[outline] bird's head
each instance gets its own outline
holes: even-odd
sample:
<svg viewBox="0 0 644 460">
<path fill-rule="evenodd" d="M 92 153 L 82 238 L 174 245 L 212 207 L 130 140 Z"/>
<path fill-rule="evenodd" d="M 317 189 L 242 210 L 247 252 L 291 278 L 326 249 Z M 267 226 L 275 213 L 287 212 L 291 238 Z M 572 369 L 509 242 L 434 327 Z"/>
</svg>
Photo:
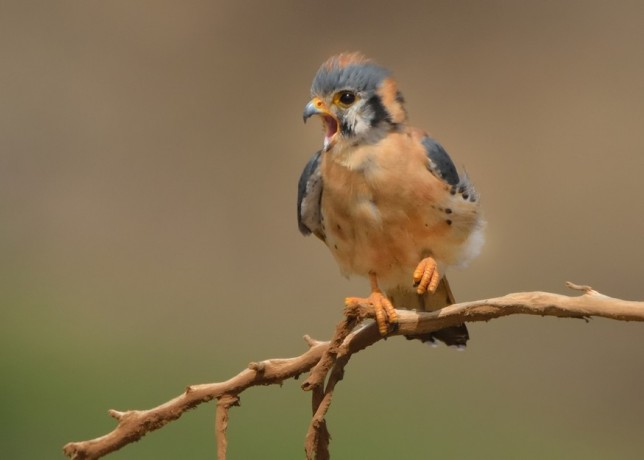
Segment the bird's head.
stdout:
<svg viewBox="0 0 644 460">
<path fill-rule="evenodd" d="M 337 144 L 358 144 L 364 142 L 374 142 L 406 121 L 406 114 L 403 104 L 404 100 L 388 70 L 369 60 L 359 53 L 342 53 L 328 59 L 319 69 L 312 83 L 311 92 L 313 97 L 305 107 L 303 117 L 305 121 L 315 114 L 322 118 L 324 133 L 324 151 Z"/>
</svg>

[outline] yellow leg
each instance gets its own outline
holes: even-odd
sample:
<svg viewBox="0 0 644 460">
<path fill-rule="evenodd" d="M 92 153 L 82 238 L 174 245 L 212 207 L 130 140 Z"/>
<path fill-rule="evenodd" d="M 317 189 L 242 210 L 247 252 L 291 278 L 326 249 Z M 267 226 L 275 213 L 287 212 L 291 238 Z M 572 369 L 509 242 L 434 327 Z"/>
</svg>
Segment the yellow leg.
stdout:
<svg viewBox="0 0 644 460">
<path fill-rule="evenodd" d="M 371 285 L 371 294 L 366 298 L 348 297 L 345 301 L 346 305 L 358 303 L 368 303 L 372 304 L 375 310 L 376 321 L 378 326 L 379 331 L 382 336 L 386 336 L 390 330 L 394 328 L 397 321 L 397 314 L 391 302 L 382 292 L 379 288 L 377 282 L 377 278 L 375 273 L 370 273 L 369 277 Z"/>
<path fill-rule="evenodd" d="M 432 257 L 428 257 L 422 260 L 421 260 L 413 274 L 414 285 L 417 289 L 417 293 L 422 295 L 426 292 L 435 293 L 441 277 L 439 273 L 436 261 Z"/>
</svg>

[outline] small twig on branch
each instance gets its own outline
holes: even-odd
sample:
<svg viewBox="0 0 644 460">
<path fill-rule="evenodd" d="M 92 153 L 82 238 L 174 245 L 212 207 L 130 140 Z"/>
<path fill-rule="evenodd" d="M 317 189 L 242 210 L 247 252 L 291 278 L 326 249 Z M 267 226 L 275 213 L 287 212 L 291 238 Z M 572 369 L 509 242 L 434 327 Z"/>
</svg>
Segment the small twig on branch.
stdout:
<svg viewBox="0 0 644 460">
<path fill-rule="evenodd" d="M 313 415 L 306 442 L 308 457 L 323 460 L 328 458 L 328 434 L 324 418 L 329 407 L 335 386 L 342 378 L 345 367 L 351 355 L 382 339 L 374 323 L 351 331 L 362 318 L 374 316 L 373 306 L 359 303 L 338 326 L 332 342 L 320 342 L 305 336 L 309 349 L 300 356 L 287 359 L 271 359 L 251 364 L 236 376 L 224 382 L 189 386 L 182 394 L 167 402 L 149 410 L 109 411 L 109 415 L 118 421 L 116 428 L 106 435 L 87 441 L 71 442 L 64 446 L 64 454 L 73 459 L 97 459 L 126 445 L 178 418 L 188 410 L 202 403 L 217 399 L 216 434 L 219 460 L 224 460 L 226 455 L 226 432 L 229 408 L 237 404 L 239 394 L 251 386 L 277 384 L 315 368 L 303 386 L 313 391 Z M 628 301 L 608 297 L 588 287 L 568 283 L 568 287 L 581 291 L 581 295 L 573 297 L 543 292 L 528 292 L 511 294 L 501 297 L 457 304 L 430 313 L 398 310 L 398 329 L 394 334 L 410 336 L 430 332 L 465 322 L 484 321 L 514 314 L 521 314 L 577 318 L 601 317 L 624 321 L 644 321 L 644 302 Z M 326 388 L 323 384 L 329 375 Z"/>
<path fill-rule="evenodd" d="M 312 390 L 312 404 L 313 416 L 306 434 L 305 449 L 307 460 L 325 460 L 330 457 L 328 446 L 330 439 L 325 417 L 329 407 L 335 386 L 343 377 L 343 370 L 349 359 L 350 354 L 346 354 L 338 360 L 338 354 L 342 345 L 358 323 L 363 319 L 355 314 L 355 310 L 347 307 L 344 318 L 336 327 L 335 333 L 320 361 L 315 365 L 306 381 L 302 385 L 302 389 L 306 391 Z M 325 387 L 324 382 L 330 371 L 329 380 Z"/>
<path fill-rule="evenodd" d="M 218 460 L 226 460 L 227 444 L 226 432 L 228 425 L 228 421 L 229 417 L 228 412 L 230 407 L 239 405 L 239 398 L 237 395 L 225 394 L 218 398 L 215 421 L 215 432 L 217 443 Z"/>
<path fill-rule="evenodd" d="M 347 337 L 363 317 L 360 317 L 354 314 L 345 314 L 345 318 L 337 324 L 335 333 L 320 361 L 313 368 L 309 376 L 302 385 L 302 390 L 309 391 L 317 387 L 322 386 L 327 375 L 334 364 L 339 349 Z"/>
<path fill-rule="evenodd" d="M 330 405 L 334 390 L 336 385 L 344 376 L 344 368 L 351 357 L 351 353 L 345 353 L 341 357 L 337 358 L 329 376 L 327 384 L 324 390 L 320 395 L 316 397 L 317 407 L 314 411 L 313 416 L 306 434 L 305 449 L 307 460 L 328 460 L 330 457 L 329 448 L 330 436 L 326 423 L 325 417 Z"/>
</svg>

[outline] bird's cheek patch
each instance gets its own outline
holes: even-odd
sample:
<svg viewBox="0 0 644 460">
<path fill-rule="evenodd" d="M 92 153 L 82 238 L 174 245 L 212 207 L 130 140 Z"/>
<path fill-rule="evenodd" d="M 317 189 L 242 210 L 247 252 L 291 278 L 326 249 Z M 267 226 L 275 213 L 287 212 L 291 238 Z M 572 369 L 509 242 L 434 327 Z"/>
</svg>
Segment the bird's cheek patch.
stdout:
<svg viewBox="0 0 644 460">
<path fill-rule="evenodd" d="M 397 87 L 395 81 L 390 78 L 386 78 L 382 82 L 377 91 L 384 106 L 390 115 L 393 123 L 400 123 L 404 122 L 406 115 L 404 109 L 397 99 L 398 93 Z"/>
</svg>

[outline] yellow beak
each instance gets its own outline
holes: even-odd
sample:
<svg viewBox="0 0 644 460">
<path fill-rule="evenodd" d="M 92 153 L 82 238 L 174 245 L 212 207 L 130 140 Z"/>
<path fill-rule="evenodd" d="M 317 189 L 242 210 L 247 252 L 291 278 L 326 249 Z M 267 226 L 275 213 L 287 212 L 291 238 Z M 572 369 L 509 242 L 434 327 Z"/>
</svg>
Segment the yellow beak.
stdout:
<svg viewBox="0 0 644 460">
<path fill-rule="evenodd" d="M 304 109 L 303 116 L 303 121 L 306 122 L 311 116 L 316 115 L 325 115 L 332 116 L 325 104 L 320 98 L 316 96 L 308 102 Z"/>
<path fill-rule="evenodd" d="M 303 117 L 304 122 L 313 115 L 318 115 L 322 118 L 323 124 L 323 130 L 325 135 L 324 140 L 324 151 L 330 149 L 333 144 L 338 133 L 339 125 L 338 120 L 335 115 L 331 113 L 331 112 L 323 100 L 316 96 L 305 106 Z"/>
</svg>

